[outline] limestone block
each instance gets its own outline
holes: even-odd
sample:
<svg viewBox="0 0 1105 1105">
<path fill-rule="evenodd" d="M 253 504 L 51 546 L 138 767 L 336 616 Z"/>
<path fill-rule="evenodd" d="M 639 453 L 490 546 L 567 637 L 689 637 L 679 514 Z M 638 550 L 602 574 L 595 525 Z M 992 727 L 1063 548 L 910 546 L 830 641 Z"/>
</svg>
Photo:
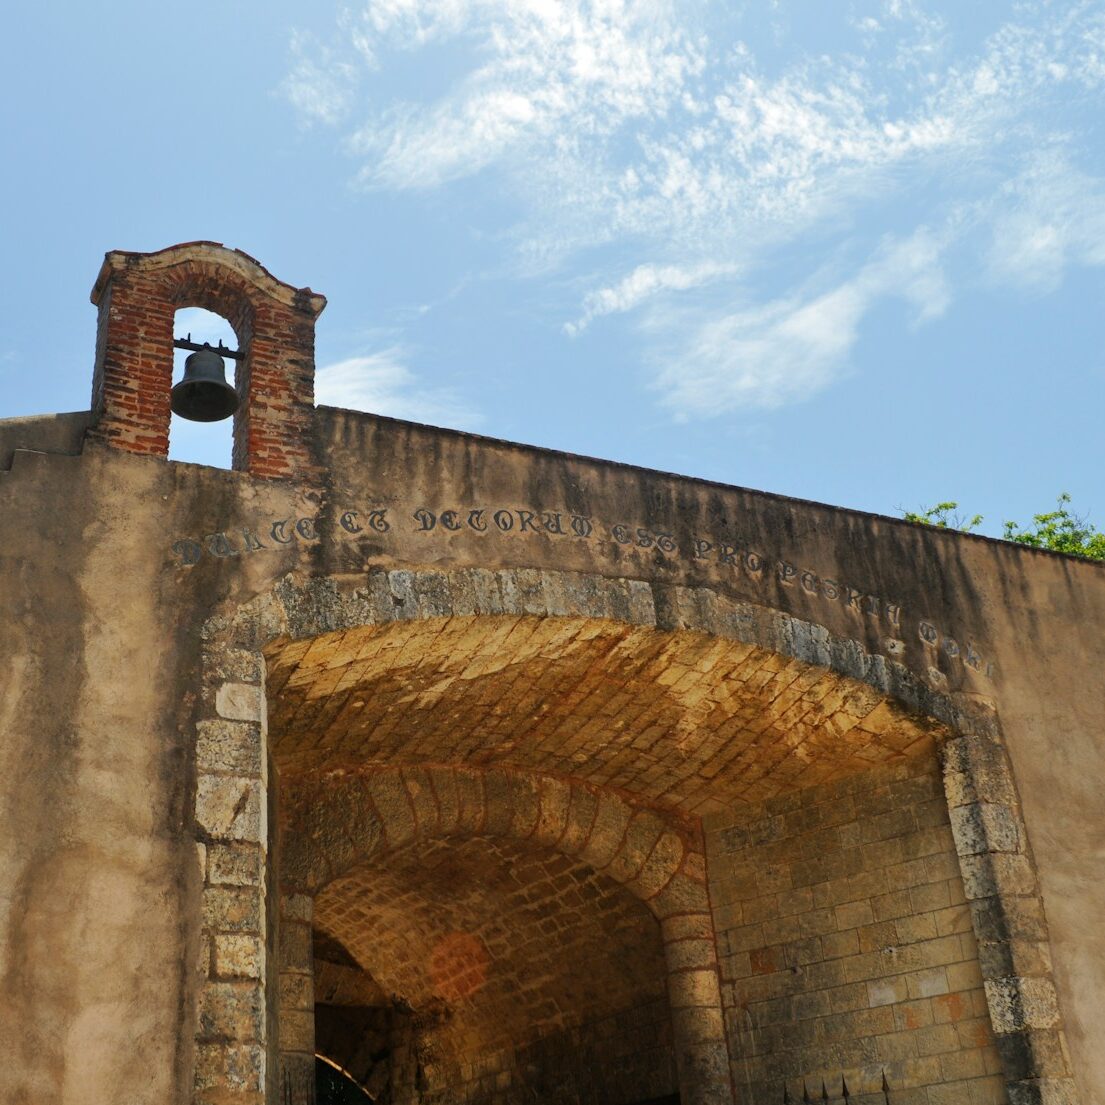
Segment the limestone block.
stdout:
<svg viewBox="0 0 1105 1105">
<path fill-rule="evenodd" d="M 646 626 L 654 626 L 656 621 L 656 609 L 651 586 L 647 582 L 636 580 L 627 580 L 626 584 L 629 607 L 629 620 L 635 624 Z"/>
<path fill-rule="evenodd" d="M 243 1041 L 264 1039 L 264 990 L 258 983 L 251 981 L 237 982 L 209 981 L 203 988 L 200 1004 L 200 1037 L 208 1039 L 227 1039 Z"/>
<path fill-rule="evenodd" d="M 650 907 L 660 919 L 678 913 L 705 912 L 709 909 L 705 887 L 681 874 L 676 874 L 657 896 L 649 900 Z"/>
<path fill-rule="evenodd" d="M 231 840 L 263 842 L 267 835 L 267 817 L 260 783 L 256 780 L 227 776 L 201 774 L 197 780 L 196 805 L 196 820 L 200 830 L 215 840 Z"/>
<path fill-rule="evenodd" d="M 266 1058 L 264 1046 L 259 1044 L 232 1044 L 212 1042 L 198 1044 L 196 1056 L 195 1085 L 199 1091 L 223 1091 L 230 1094 L 262 1093 L 264 1089 L 266 1068 Z"/>
<path fill-rule="evenodd" d="M 215 704 L 218 715 L 224 719 L 260 723 L 264 717 L 265 707 L 263 691 L 257 686 L 238 682 L 228 682 L 220 685 L 216 692 Z"/>
<path fill-rule="evenodd" d="M 214 962 L 215 974 L 220 978 L 242 978 L 259 979 L 263 977 L 265 956 L 263 943 L 257 936 L 237 934 L 217 934 L 214 938 Z"/>
<path fill-rule="evenodd" d="M 508 831 L 510 836 L 515 839 L 526 839 L 536 830 L 540 816 L 540 806 L 541 794 L 538 780 L 528 776 L 522 776 L 513 780 L 512 814 Z"/>
<path fill-rule="evenodd" d="M 597 869 L 602 869 L 611 861 L 621 845 L 630 817 L 630 808 L 620 799 L 603 793 L 599 798 L 595 820 L 590 836 L 580 853 L 583 859 Z"/>
<path fill-rule="evenodd" d="M 676 1060 L 680 1075 L 680 1088 L 686 1090 L 684 1105 L 732 1105 L 732 1095 L 730 1090 L 728 1050 L 723 1042 L 709 1042 L 682 1044 L 677 1033 L 676 1046 Z"/>
<path fill-rule="evenodd" d="M 387 772 L 366 778 L 364 785 L 380 817 L 385 837 L 390 847 L 398 847 L 411 842 L 415 837 L 417 832 L 414 814 L 406 788 L 397 773 Z"/>
<path fill-rule="evenodd" d="M 499 584 L 498 573 L 487 569 L 478 568 L 470 570 L 468 577 L 473 591 L 476 607 L 475 612 L 481 614 L 501 615 L 505 612 L 505 608 Z"/>
<path fill-rule="evenodd" d="M 669 1001 L 673 1011 L 690 1007 L 720 1008 L 720 989 L 716 971 L 711 969 L 673 972 L 668 978 Z"/>
<path fill-rule="evenodd" d="M 315 997 L 312 975 L 282 971 L 279 978 L 279 989 L 281 1013 L 282 1019 L 287 1010 L 314 1011 Z"/>
<path fill-rule="evenodd" d="M 951 808 L 950 812 L 952 829 L 958 853 L 962 856 L 993 852 L 1017 853 L 1021 848 L 1021 843 L 1017 816 L 1010 807 L 993 803 L 975 802 Z"/>
<path fill-rule="evenodd" d="M 458 809 L 458 828 L 463 831 L 474 832 L 481 830 L 486 818 L 486 803 L 482 773 L 460 769 L 454 772 L 457 787 Z"/>
<path fill-rule="evenodd" d="M 1053 966 L 1049 943 L 1045 941 L 1032 941 L 1015 938 L 1005 941 L 978 944 L 979 965 L 986 977 L 1029 976 L 1050 974 Z"/>
<path fill-rule="evenodd" d="M 311 929 L 307 924 L 285 922 L 280 928 L 280 970 L 296 970 L 309 972 L 312 967 Z"/>
<path fill-rule="evenodd" d="M 405 787 L 418 824 L 418 832 L 424 836 L 436 836 L 440 829 L 440 813 L 436 797 L 427 772 L 423 769 L 416 767 L 404 768 L 402 775 Z"/>
<path fill-rule="evenodd" d="M 207 861 L 208 881 L 211 885 L 260 886 L 264 878 L 265 854 L 260 845 L 251 843 L 235 844 L 212 843 L 207 849 Z"/>
<path fill-rule="evenodd" d="M 534 832 L 535 839 L 550 847 L 559 843 L 567 827 L 571 798 L 571 787 L 561 780 L 551 777 L 543 777 L 539 783 L 539 811 L 537 825 Z"/>
<path fill-rule="evenodd" d="M 248 777 L 260 778 L 262 774 L 262 741 L 260 727 L 255 724 L 211 719 L 200 721 L 197 725 L 197 743 L 196 747 L 197 769 L 202 772 L 225 773 Z"/>
<path fill-rule="evenodd" d="M 281 917 L 288 921 L 295 921 L 310 924 L 313 917 L 313 899 L 310 895 L 296 894 L 281 895 L 280 906 Z"/>
<path fill-rule="evenodd" d="M 685 845 L 682 838 L 676 833 L 669 830 L 663 833 L 634 881 L 634 888 L 645 899 L 652 899 L 665 887 L 682 864 L 685 852 Z"/>
<path fill-rule="evenodd" d="M 220 682 L 226 681 L 252 684 L 260 686 L 264 679 L 264 663 L 259 653 L 253 650 L 236 648 L 209 649 L 204 659 L 204 674 L 207 679 Z"/>
<path fill-rule="evenodd" d="M 1018 897 L 1006 896 L 1000 899 L 995 897 L 976 899 L 969 904 L 974 929 L 980 942 L 985 943 L 1019 939 L 1042 941 L 1047 939 L 1047 926 L 1041 901 L 1035 896 Z"/>
<path fill-rule="evenodd" d="M 206 887 L 203 893 L 203 925 L 208 932 L 246 932 L 259 934 L 263 932 L 262 904 L 260 895 L 255 888 L 219 887 Z"/>
<path fill-rule="evenodd" d="M 314 1053 L 314 1009 L 308 1011 L 291 1009 L 280 1012 L 280 1048 L 284 1051 Z"/>
<path fill-rule="evenodd" d="M 665 958 L 669 971 L 681 971 L 694 968 L 713 969 L 716 964 L 715 949 L 712 939 L 684 939 L 665 944 Z"/>
<path fill-rule="evenodd" d="M 1023 1029 L 1050 1028 L 1057 1026 L 1059 1022 L 1058 1004 L 1053 984 L 1046 978 L 1001 978 L 985 980 L 984 986 L 995 1032 L 999 1034 L 1016 1032 Z"/>
<path fill-rule="evenodd" d="M 713 925 L 707 912 L 676 915 L 665 918 L 661 923 L 661 931 L 665 944 L 683 940 L 713 940 Z"/>
<path fill-rule="evenodd" d="M 450 616 L 454 611 L 453 603 L 447 576 L 442 572 L 420 571 L 414 581 L 414 591 L 420 617 L 426 618 Z"/>
<path fill-rule="evenodd" d="M 681 1043 L 691 1045 L 714 1041 L 723 1041 L 725 1037 L 724 1021 L 720 1007 L 693 1007 L 679 1010 L 677 1014 L 678 1020 L 677 1032 Z"/>
<path fill-rule="evenodd" d="M 620 882 L 627 883 L 634 879 L 641 871 L 646 860 L 665 830 L 665 823 L 653 813 L 639 810 L 630 821 L 622 845 L 611 861 L 609 869 L 611 875 Z"/>
<path fill-rule="evenodd" d="M 1084 1105 L 1072 1079 L 1060 1078 L 1058 1079 L 1044 1079 L 1013 1083 L 1008 1086 L 1008 1097 L 1009 1105 Z"/>
<path fill-rule="evenodd" d="M 567 854 L 577 854 L 590 835 L 598 805 L 597 796 L 590 790 L 581 786 L 572 787 L 567 824 L 560 846 Z"/>
<path fill-rule="evenodd" d="M 458 788 L 454 772 L 448 768 L 436 767 L 425 768 L 428 780 L 433 789 L 437 802 L 439 823 L 442 833 L 449 834 L 456 829 L 460 812 Z"/>
<path fill-rule="evenodd" d="M 1026 855 L 986 854 L 960 857 L 964 892 L 968 901 L 1000 895 L 1025 896 L 1036 894 L 1037 880 L 1030 861 Z"/>
<path fill-rule="evenodd" d="M 1015 807 L 1016 801 L 1011 775 L 1002 749 L 996 741 L 987 736 L 964 736 L 951 739 L 943 747 L 945 792 L 950 806 L 955 807 L 975 802 L 989 802 Z"/>
</svg>

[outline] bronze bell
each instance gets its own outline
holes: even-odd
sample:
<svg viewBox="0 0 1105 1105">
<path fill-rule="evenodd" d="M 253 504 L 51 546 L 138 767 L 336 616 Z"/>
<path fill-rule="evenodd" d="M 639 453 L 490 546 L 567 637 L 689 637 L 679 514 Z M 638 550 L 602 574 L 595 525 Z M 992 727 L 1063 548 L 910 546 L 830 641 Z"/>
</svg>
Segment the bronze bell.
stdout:
<svg viewBox="0 0 1105 1105">
<path fill-rule="evenodd" d="M 226 381 L 224 360 L 206 343 L 203 348 L 190 354 L 186 359 L 183 377 L 171 390 L 171 408 L 174 413 L 186 419 L 199 422 L 214 422 L 227 418 L 237 410 L 240 404 L 240 398 L 235 388 Z"/>
</svg>

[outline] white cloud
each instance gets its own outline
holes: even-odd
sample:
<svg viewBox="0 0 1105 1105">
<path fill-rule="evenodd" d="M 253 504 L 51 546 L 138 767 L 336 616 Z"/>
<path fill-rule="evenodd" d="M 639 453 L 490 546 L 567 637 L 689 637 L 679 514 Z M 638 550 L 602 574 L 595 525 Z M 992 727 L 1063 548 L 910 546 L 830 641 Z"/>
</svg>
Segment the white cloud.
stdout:
<svg viewBox="0 0 1105 1105">
<path fill-rule="evenodd" d="M 680 418 L 710 417 L 738 409 L 769 409 L 810 398 L 849 370 L 849 357 L 857 341 L 864 316 L 878 301 L 890 297 L 903 298 L 915 307 L 920 322 L 943 313 L 950 298 L 941 268 L 942 238 L 923 227 L 906 240 L 888 242 L 854 277 L 827 291 L 802 298 L 782 298 L 762 306 L 741 309 L 700 322 L 689 341 L 668 360 L 655 382 L 665 405 Z"/>
<path fill-rule="evenodd" d="M 376 60 L 385 50 L 414 50 L 435 39 L 463 37 L 474 42 L 473 63 L 467 74 L 435 102 L 399 102 L 383 113 L 375 113 L 352 137 L 351 148 L 366 161 L 359 179 L 368 186 L 424 188 L 476 173 L 491 163 L 538 147 L 555 161 L 566 145 L 612 134 L 626 120 L 648 118 L 663 110 L 682 90 L 687 76 L 703 64 L 692 41 L 678 24 L 670 0 L 569 0 L 395 0 L 367 5 L 354 27 L 353 39 L 361 54 Z"/>
<path fill-rule="evenodd" d="M 1105 266 L 1105 184 L 1075 169 L 1063 148 L 1039 152 L 1027 170 L 1006 184 L 990 211 L 990 240 L 986 256 L 990 276 L 998 283 L 1007 283 L 1037 291 L 1051 291 L 1059 285 L 1068 265 Z"/>
<path fill-rule="evenodd" d="M 473 428 L 481 422 L 480 414 L 452 389 L 424 386 L 404 363 L 404 351 L 397 346 L 366 355 L 353 357 L 321 367 L 316 374 L 315 394 L 318 403 L 430 424 Z"/>
<path fill-rule="evenodd" d="M 666 291 L 684 291 L 738 271 L 738 267 L 730 263 L 708 261 L 689 266 L 671 265 L 641 264 L 617 283 L 588 293 L 583 300 L 581 316 L 577 321 L 565 324 L 564 330 L 571 336 L 578 336 L 595 318 L 634 309 L 647 300 Z"/>
<path fill-rule="evenodd" d="M 447 49 L 453 81 L 429 82 L 424 96 L 360 103 L 361 123 L 346 135 L 364 186 L 374 189 L 431 189 L 490 170 L 489 184 L 523 215 L 509 236 L 496 226 L 532 275 L 593 247 L 620 243 L 640 260 L 635 268 L 599 278 L 563 331 L 577 337 L 599 317 L 639 310 L 651 335 L 661 334 L 670 348 L 657 383 L 667 405 L 680 416 L 705 416 L 740 407 L 774 407 L 816 392 L 845 371 L 868 311 L 887 296 L 907 301 L 918 324 L 946 311 L 952 292 L 942 264 L 952 237 L 965 232 L 947 212 L 964 211 L 993 238 L 980 267 L 994 279 L 1043 289 L 1055 285 L 1067 265 L 1104 263 L 1101 187 L 1065 166 L 1017 179 L 996 202 L 985 198 L 1054 127 L 1053 109 L 1077 94 L 1090 103 L 1105 83 L 1105 12 L 1088 0 L 1063 5 L 1028 1 L 966 20 L 950 5 L 944 19 L 919 0 L 871 0 L 839 15 L 852 44 L 833 55 L 758 51 L 733 37 L 714 7 L 667 0 L 365 0 L 342 24 L 347 53 L 379 76 L 398 58 Z M 911 201 L 914 222 L 946 228 L 888 240 L 856 274 L 831 289 L 783 294 L 766 303 L 744 302 L 713 311 L 672 298 L 739 272 L 744 278 L 811 231 L 837 243 L 858 225 L 874 240 L 865 209 Z M 315 71 L 303 51 L 299 85 L 285 91 L 309 117 L 332 120 L 358 109 L 343 98 L 353 85 L 332 54 L 316 51 Z M 975 28 L 981 19 L 992 29 L 984 38 Z M 319 76 L 337 73 L 335 91 Z"/>
<path fill-rule="evenodd" d="M 360 182 L 371 188 L 431 188 L 500 165 L 531 208 L 530 236 L 554 241 L 529 245 L 536 254 L 633 235 L 670 242 L 749 241 L 749 232 L 765 228 L 792 235 L 848 197 L 884 187 L 891 168 L 956 152 L 983 151 L 1002 141 L 1003 123 L 1061 82 L 1100 83 L 1105 77 L 1105 22 L 1086 2 L 1063 6 L 1023 4 L 977 48 L 953 57 L 946 22 L 914 0 L 890 0 L 863 17 L 840 17 L 853 28 L 856 50 L 831 56 L 801 56 L 766 70 L 745 43 L 708 39 L 708 9 L 664 0 L 373 0 L 344 18 L 343 30 L 349 55 L 382 70 L 396 56 L 449 44 L 451 67 L 461 62 L 461 75 L 436 94 L 373 106 L 348 140 L 361 165 Z M 338 119 L 348 107 L 349 63 L 302 38 L 286 93 L 310 119 Z M 877 24 L 884 48 L 875 53 L 863 48 Z"/>
<path fill-rule="evenodd" d="M 282 84 L 280 89 L 304 121 L 335 125 L 345 117 L 351 104 L 356 83 L 356 69 L 351 63 L 339 59 L 332 50 L 299 33 L 292 33 L 292 52 L 296 62 Z"/>
</svg>

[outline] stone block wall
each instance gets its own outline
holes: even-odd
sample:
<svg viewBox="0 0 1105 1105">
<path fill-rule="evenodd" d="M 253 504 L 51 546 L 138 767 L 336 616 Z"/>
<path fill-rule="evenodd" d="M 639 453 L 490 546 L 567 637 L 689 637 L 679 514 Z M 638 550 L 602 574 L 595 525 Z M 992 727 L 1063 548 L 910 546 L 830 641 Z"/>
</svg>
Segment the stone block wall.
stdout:
<svg viewBox="0 0 1105 1105">
<path fill-rule="evenodd" d="M 838 1098 L 843 1074 L 856 1105 L 884 1101 L 880 1083 L 885 1070 L 894 1105 L 1000 1105 L 1008 1100 L 988 1011 L 978 953 L 935 750 L 897 766 L 868 772 L 819 788 L 788 793 L 735 817 L 714 817 L 707 832 L 710 885 L 719 945 L 724 1007 L 738 1097 L 749 1105 L 781 1102 L 785 1083 L 793 1100 L 802 1100 L 804 1079 L 812 1094 L 820 1095 L 822 1078 Z"/>
</svg>

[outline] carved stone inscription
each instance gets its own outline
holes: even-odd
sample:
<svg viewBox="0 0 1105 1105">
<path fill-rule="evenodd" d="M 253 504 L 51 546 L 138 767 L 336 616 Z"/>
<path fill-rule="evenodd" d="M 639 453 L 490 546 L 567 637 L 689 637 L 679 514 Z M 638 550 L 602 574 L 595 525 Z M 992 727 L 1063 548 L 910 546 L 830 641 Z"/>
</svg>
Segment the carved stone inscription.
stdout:
<svg viewBox="0 0 1105 1105">
<path fill-rule="evenodd" d="M 489 538 L 608 542 L 617 549 L 638 550 L 669 561 L 706 564 L 757 586 L 774 577 L 782 587 L 799 590 L 823 603 L 839 604 L 860 619 L 872 619 L 880 630 L 883 649 L 892 656 L 904 653 L 906 634 L 915 634 L 930 652 L 930 678 L 937 683 L 944 678 L 935 664 L 937 653 L 978 673 L 992 676 L 995 664 L 970 640 L 949 634 L 928 619 L 905 617 L 900 603 L 820 574 L 805 566 L 717 535 L 697 535 L 681 542 L 670 532 L 624 522 L 602 523 L 587 515 L 564 510 L 535 510 L 513 507 L 471 507 L 436 510 L 421 505 L 410 511 L 392 506 L 342 510 L 329 532 L 320 532 L 314 518 L 289 516 L 235 531 L 226 530 L 176 541 L 170 547 L 178 567 L 192 568 L 206 558 L 222 559 L 287 549 L 333 539 L 348 539 L 364 534 L 382 538 L 400 529 L 425 539 L 463 533 Z"/>
</svg>

